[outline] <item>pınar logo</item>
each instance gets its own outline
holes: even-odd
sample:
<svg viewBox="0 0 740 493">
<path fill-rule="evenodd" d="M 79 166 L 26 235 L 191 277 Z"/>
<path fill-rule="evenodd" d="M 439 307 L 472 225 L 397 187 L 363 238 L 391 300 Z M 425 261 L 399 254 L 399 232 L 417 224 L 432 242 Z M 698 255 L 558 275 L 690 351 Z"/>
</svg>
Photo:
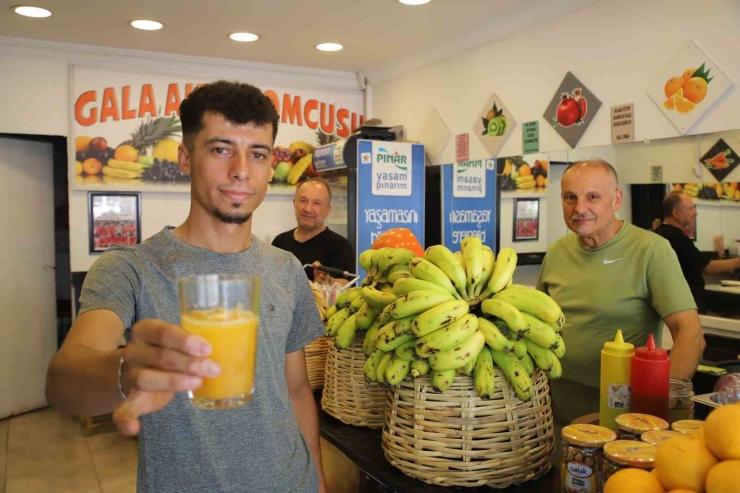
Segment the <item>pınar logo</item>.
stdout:
<svg viewBox="0 0 740 493">
<path fill-rule="evenodd" d="M 476 161 L 466 161 L 457 163 L 457 168 L 456 172 L 459 174 L 464 173 L 471 169 L 483 169 L 483 160 L 478 160 Z"/>
<path fill-rule="evenodd" d="M 380 163 L 389 164 L 393 164 L 400 170 L 404 171 L 408 171 L 407 156 L 401 154 L 397 151 L 393 153 L 389 152 L 386 148 L 380 147 L 376 156 L 376 161 Z"/>
</svg>

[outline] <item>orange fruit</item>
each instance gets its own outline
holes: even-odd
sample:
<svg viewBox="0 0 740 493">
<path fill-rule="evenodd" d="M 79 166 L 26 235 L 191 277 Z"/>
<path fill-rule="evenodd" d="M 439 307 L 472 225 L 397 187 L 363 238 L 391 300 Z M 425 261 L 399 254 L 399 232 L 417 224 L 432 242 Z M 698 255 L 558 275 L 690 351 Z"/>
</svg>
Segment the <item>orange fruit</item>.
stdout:
<svg viewBox="0 0 740 493">
<path fill-rule="evenodd" d="M 89 148 L 89 144 L 92 138 L 88 136 L 79 136 L 75 138 L 75 150 L 83 152 L 87 151 Z"/>
<path fill-rule="evenodd" d="M 704 100 L 707 94 L 708 86 L 707 81 L 701 77 L 692 77 L 682 86 L 683 90 L 683 96 L 694 103 L 699 103 Z"/>
<path fill-rule="evenodd" d="M 680 114 L 686 114 L 694 110 L 695 104 L 691 101 L 686 99 L 683 95 L 683 88 L 680 88 L 672 97 L 676 111 Z"/>
<path fill-rule="evenodd" d="M 665 490 L 659 481 L 651 473 L 641 469 L 628 468 L 621 470 L 610 476 L 605 485 L 604 489 L 604 493 L 623 493 L 628 492 L 651 493 L 665 493 Z"/>
<path fill-rule="evenodd" d="M 736 460 L 728 460 L 720 463 L 710 470 L 706 482 L 706 493 L 740 493 L 740 480 L 738 480 L 738 474 L 740 474 L 740 461 Z"/>
<path fill-rule="evenodd" d="M 681 77 L 673 77 L 669 79 L 664 88 L 664 91 L 666 98 L 670 98 L 680 89 L 681 89 L 686 82 L 686 80 Z"/>
<path fill-rule="evenodd" d="M 82 167 L 84 172 L 89 175 L 96 175 L 101 172 L 102 168 L 102 163 L 98 159 L 94 158 L 88 158 L 82 163 Z"/>
<path fill-rule="evenodd" d="M 532 173 L 530 166 L 526 164 L 523 164 L 519 169 L 519 175 L 523 177 L 531 175 Z"/>
<path fill-rule="evenodd" d="M 674 99 L 671 97 L 662 103 L 663 108 L 664 108 L 667 110 L 671 110 L 675 109 L 674 103 Z"/>
<path fill-rule="evenodd" d="M 655 468 L 659 480 L 668 490 L 675 489 L 687 489 L 702 492 L 704 491 L 704 484 L 708 473 L 718 462 L 716 457 L 708 450 L 703 441 L 689 436 L 673 438 L 663 443 L 658 450 L 655 459 Z"/>
<path fill-rule="evenodd" d="M 687 79 L 691 78 L 694 73 L 697 70 L 692 68 L 693 69 L 688 69 L 683 73 L 682 78 L 687 80 Z"/>
<path fill-rule="evenodd" d="M 740 460 L 740 405 L 727 405 L 716 409 L 710 413 L 705 422 L 704 431 L 704 437 L 708 448 L 719 458 L 725 460 Z"/>
<path fill-rule="evenodd" d="M 122 145 L 115 149 L 114 159 L 122 161 L 133 162 L 137 160 L 138 156 L 138 152 L 133 146 L 127 145 Z"/>
<path fill-rule="evenodd" d="M 698 493 L 694 491 L 686 489 L 674 489 L 676 490 L 671 490 L 666 493 Z"/>
</svg>

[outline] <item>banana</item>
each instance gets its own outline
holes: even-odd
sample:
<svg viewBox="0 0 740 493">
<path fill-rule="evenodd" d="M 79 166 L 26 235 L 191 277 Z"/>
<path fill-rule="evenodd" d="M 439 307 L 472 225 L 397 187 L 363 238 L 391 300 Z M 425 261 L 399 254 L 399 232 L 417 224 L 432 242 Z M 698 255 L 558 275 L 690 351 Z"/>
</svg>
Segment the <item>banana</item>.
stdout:
<svg viewBox="0 0 740 493">
<path fill-rule="evenodd" d="M 454 370 L 441 371 L 431 370 L 430 377 L 430 381 L 432 386 L 435 391 L 440 393 L 446 391 L 450 387 L 454 380 L 456 375 L 456 371 Z"/>
<path fill-rule="evenodd" d="M 460 298 L 459 294 L 446 274 L 438 267 L 429 261 L 419 257 L 415 257 L 409 264 L 409 269 L 412 275 L 418 279 L 420 279 L 437 284 L 445 289 L 456 298 Z"/>
<path fill-rule="evenodd" d="M 381 310 L 393 301 L 395 300 L 396 296 L 392 294 L 385 293 L 371 286 L 362 287 L 362 296 L 368 305 L 376 309 Z"/>
<path fill-rule="evenodd" d="M 392 361 L 394 356 L 394 352 L 386 352 L 380 362 L 377 366 L 376 381 L 382 384 L 385 383 L 385 371 Z"/>
<path fill-rule="evenodd" d="M 521 312 L 512 305 L 503 301 L 491 299 L 485 299 L 481 304 L 481 308 L 484 313 L 498 318 L 504 321 L 511 330 L 517 333 L 523 334 L 529 330 L 529 324 Z"/>
<path fill-rule="evenodd" d="M 495 266 L 487 287 L 481 294 L 481 298 L 485 298 L 502 290 L 511 280 L 517 264 L 517 255 L 513 248 L 502 248 L 497 257 L 495 262 Z"/>
<path fill-rule="evenodd" d="M 415 339 L 412 339 L 396 347 L 394 351 L 396 358 L 399 358 L 409 362 L 413 361 L 417 358 L 414 350 L 415 346 Z"/>
<path fill-rule="evenodd" d="M 464 271 L 466 268 L 464 260 L 464 256 L 462 252 L 460 251 L 458 251 L 456 252 L 453 253 L 462 267 Z"/>
<path fill-rule="evenodd" d="M 474 373 L 474 384 L 478 397 L 490 399 L 493 398 L 495 387 L 495 377 L 493 361 L 490 351 L 487 347 L 483 347 L 475 360 Z"/>
<path fill-rule="evenodd" d="M 550 370 L 553 366 L 552 362 L 554 355 L 552 352 L 526 339 L 524 339 L 528 352 L 537 366 L 544 371 Z"/>
<path fill-rule="evenodd" d="M 324 314 L 324 319 L 325 321 L 330 319 L 338 310 L 339 309 L 335 306 L 337 305 L 332 305 L 332 306 L 328 308 Z"/>
<path fill-rule="evenodd" d="M 378 285 L 378 288 L 381 292 L 389 294 L 393 294 L 393 291 L 392 284 L 382 283 Z"/>
<path fill-rule="evenodd" d="M 521 311 L 528 313 L 549 324 L 558 322 L 562 315 L 562 311 L 552 298 L 546 294 L 538 290 L 512 284 L 512 288 L 507 288 L 493 295 L 492 298 L 508 302 Z"/>
<path fill-rule="evenodd" d="M 433 370 L 454 370 L 469 363 L 471 359 L 475 359 L 485 345 L 485 338 L 480 331 L 477 331 L 461 344 L 445 351 L 439 352 L 427 358 Z"/>
<path fill-rule="evenodd" d="M 335 339 L 335 345 L 340 349 L 346 349 L 350 347 L 354 341 L 357 329 L 357 315 L 353 314 L 348 317 L 338 330 Z"/>
<path fill-rule="evenodd" d="M 448 300 L 431 307 L 427 309 L 417 316 L 411 326 L 411 330 L 416 337 L 421 337 L 431 333 L 453 322 L 467 314 L 469 310 L 468 302 L 464 300 Z"/>
<path fill-rule="evenodd" d="M 361 295 L 363 288 L 359 287 L 355 287 L 344 290 L 340 293 L 335 300 L 335 305 L 339 308 L 343 308 L 348 305 L 352 303 L 357 297 Z"/>
<path fill-rule="evenodd" d="M 366 357 L 371 356 L 376 349 L 375 344 L 380 327 L 379 323 L 377 320 L 367 331 L 363 343 L 363 352 Z"/>
<path fill-rule="evenodd" d="M 496 319 L 492 321 L 505 337 L 513 342 L 520 340 L 523 336 L 516 332 L 512 331 L 504 321 L 499 319 Z"/>
<path fill-rule="evenodd" d="M 534 393 L 531 379 L 518 358 L 512 353 L 505 353 L 491 349 L 491 355 L 495 365 L 501 369 L 510 385 L 519 399 L 524 402 L 530 401 Z"/>
<path fill-rule="evenodd" d="M 359 261 L 360 267 L 364 270 L 369 272 L 369 271 L 372 266 L 372 260 L 375 250 L 369 249 L 362 252 L 359 256 Z"/>
<path fill-rule="evenodd" d="M 397 265 L 406 265 L 416 256 L 413 252 L 405 248 L 394 248 L 385 253 L 379 258 L 378 265 L 378 269 L 381 273 L 386 271 Z"/>
<path fill-rule="evenodd" d="M 526 181 L 524 182 L 517 182 L 517 187 L 520 189 L 526 189 L 535 188 L 536 186 L 536 182 L 534 181 Z"/>
<path fill-rule="evenodd" d="M 534 363 L 532 359 L 529 354 L 525 352 L 524 356 L 520 359 L 520 361 L 527 373 L 530 377 L 534 374 L 535 366 L 534 368 Z"/>
<path fill-rule="evenodd" d="M 510 352 L 514 351 L 514 343 L 505 337 L 494 323 L 482 317 L 478 317 L 478 330 L 483 334 L 486 344 L 493 349 L 504 352 Z"/>
<path fill-rule="evenodd" d="M 474 333 L 479 328 L 479 319 L 473 314 L 466 314 L 453 322 L 421 337 L 415 341 L 415 351 L 417 356 L 425 358 L 437 352 L 447 350 L 460 344 Z"/>
<path fill-rule="evenodd" d="M 417 378 L 426 375 L 432 370 L 427 361 L 418 359 L 411 362 L 411 367 L 410 372 L 413 378 Z"/>
<path fill-rule="evenodd" d="M 392 318 L 397 320 L 424 312 L 442 303 L 453 299 L 450 294 L 429 290 L 429 291 L 424 290 L 422 291 L 415 291 L 399 297 L 387 307 Z"/>
<path fill-rule="evenodd" d="M 378 367 L 385 354 L 383 351 L 377 350 L 371 354 L 365 362 L 363 369 L 363 372 L 367 381 L 373 382 L 377 381 L 377 375 Z"/>
<path fill-rule="evenodd" d="M 514 342 L 513 353 L 520 359 L 522 359 L 527 353 L 527 347 L 523 340 L 522 341 L 521 339 Z"/>
<path fill-rule="evenodd" d="M 562 358 L 564 357 L 566 353 L 566 349 L 564 341 L 562 338 L 561 334 L 557 334 L 557 347 L 554 349 L 552 349 L 554 355 L 558 358 Z"/>
<path fill-rule="evenodd" d="M 393 293 L 397 296 L 407 294 L 413 291 L 430 290 L 447 294 L 448 292 L 446 289 L 434 283 L 411 277 L 398 279 L 393 285 Z"/>
<path fill-rule="evenodd" d="M 465 375 L 469 376 L 473 373 L 476 361 L 476 359 L 471 359 L 469 362 L 462 366 L 456 369 L 456 374 L 459 375 Z"/>
<path fill-rule="evenodd" d="M 468 292 L 468 297 L 472 297 L 473 290 L 480 280 L 483 269 L 483 253 L 482 244 L 480 238 L 476 236 L 469 236 L 464 238 L 461 244 L 461 248 L 464 258 L 466 269 L 466 277 Z"/>
<path fill-rule="evenodd" d="M 330 337 L 334 337 L 341 326 L 347 319 L 350 315 L 347 308 L 343 308 L 338 310 L 336 314 L 326 321 L 325 326 L 325 333 Z"/>
<path fill-rule="evenodd" d="M 135 171 L 128 170 L 124 169 L 120 169 L 115 167 L 109 166 L 102 166 L 102 173 L 107 176 L 112 177 L 128 179 L 133 179 L 141 177 L 143 170 Z"/>
<path fill-rule="evenodd" d="M 562 332 L 565 323 L 565 319 L 564 315 L 555 323 L 549 324 L 553 329 L 554 330 L 559 334 Z"/>
<path fill-rule="evenodd" d="M 351 315 L 352 314 L 357 313 L 362 306 L 366 305 L 366 303 L 363 297 L 361 296 L 356 296 L 353 301 L 349 304 L 348 309 Z"/>
<path fill-rule="evenodd" d="M 142 164 L 136 162 L 132 162 L 113 159 L 109 159 L 107 165 L 112 168 L 120 169 L 125 170 L 136 172 L 142 172 L 144 168 Z"/>
<path fill-rule="evenodd" d="M 391 268 L 385 277 L 387 282 L 391 284 L 395 283 L 399 279 L 411 277 L 411 273 L 408 269 L 408 264 L 400 264 Z"/>
<path fill-rule="evenodd" d="M 524 183 L 531 182 L 535 182 L 535 179 L 533 175 L 528 175 L 526 176 L 520 176 L 516 179 L 517 183 Z"/>
<path fill-rule="evenodd" d="M 495 255 L 491 248 L 486 245 L 483 245 L 483 269 L 479 283 L 475 287 L 474 292 L 474 296 L 480 296 L 480 294 L 487 286 L 495 267 Z"/>
<path fill-rule="evenodd" d="M 367 330 L 371 327 L 378 315 L 381 310 L 374 308 L 370 307 L 370 305 L 365 302 L 361 308 L 356 312 L 357 318 L 357 328 L 361 330 Z"/>
<path fill-rule="evenodd" d="M 386 325 L 388 323 L 393 319 L 391 315 L 390 310 L 391 304 L 389 304 L 383 309 L 377 318 L 377 319 L 380 323 L 381 327 Z"/>
<path fill-rule="evenodd" d="M 394 356 L 390 364 L 387 365 L 385 371 L 385 381 L 390 385 L 398 385 L 408 374 L 410 370 L 410 362 Z"/>
<path fill-rule="evenodd" d="M 450 280 L 452 284 L 460 295 L 464 296 L 466 291 L 466 273 L 456 256 L 448 248 L 443 245 L 435 245 L 430 247 L 425 251 L 424 258 L 433 264 L 444 272 Z"/>
<path fill-rule="evenodd" d="M 551 357 L 552 367 L 548 372 L 548 378 L 555 380 L 562 378 L 562 368 L 561 363 L 559 359 L 553 355 L 553 357 Z"/>
<path fill-rule="evenodd" d="M 371 268 L 368 273 L 369 277 L 374 277 L 378 275 L 380 271 L 379 268 L 379 262 L 381 257 L 386 253 L 392 250 L 392 248 L 386 247 L 375 250 L 374 251 L 371 262 Z"/>
<path fill-rule="evenodd" d="M 386 351 L 390 351 L 415 338 L 411 332 L 411 323 L 415 317 L 411 316 L 404 319 L 392 321 L 381 328 L 376 338 L 375 344 L 376 348 Z"/>
<path fill-rule="evenodd" d="M 552 327 L 533 316 L 523 311 L 522 314 L 529 324 L 531 329 L 523 336 L 527 339 L 546 349 L 553 349 L 557 347 L 558 339 L 556 332 L 552 328 Z"/>
</svg>

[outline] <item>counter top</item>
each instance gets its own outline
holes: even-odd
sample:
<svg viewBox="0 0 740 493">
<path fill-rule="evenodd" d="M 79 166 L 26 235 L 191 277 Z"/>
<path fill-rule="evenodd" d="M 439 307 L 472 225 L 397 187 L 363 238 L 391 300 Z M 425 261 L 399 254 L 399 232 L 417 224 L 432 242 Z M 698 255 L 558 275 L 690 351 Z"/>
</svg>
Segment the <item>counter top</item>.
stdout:
<svg viewBox="0 0 740 493">
<path fill-rule="evenodd" d="M 704 289 L 706 290 L 726 293 L 740 295 L 740 287 L 734 287 L 724 286 L 720 284 L 707 284 Z"/>
<path fill-rule="evenodd" d="M 451 492 L 490 493 L 495 490 L 487 487 L 471 488 L 457 488 L 436 486 L 411 478 L 389 464 L 384 457 L 381 444 L 382 430 L 347 425 L 323 412 L 320 407 L 321 393 L 316 391 L 316 399 L 319 410 L 320 435 L 342 452 L 366 474 L 389 491 L 401 493 L 447 493 Z M 553 399 L 559 399 L 560 405 L 554 405 L 556 446 L 556 453 L 552 469 L 544 476 L 536 480 L 509 487 L 506 491 L 533 493 L 552 493 L 560 490 L 560 433 L 563 426 L 568 424 L 574 419 L 598 410 L 598 389 L 572 384 L 568 384 L 553 391 Z"/>
</svg>

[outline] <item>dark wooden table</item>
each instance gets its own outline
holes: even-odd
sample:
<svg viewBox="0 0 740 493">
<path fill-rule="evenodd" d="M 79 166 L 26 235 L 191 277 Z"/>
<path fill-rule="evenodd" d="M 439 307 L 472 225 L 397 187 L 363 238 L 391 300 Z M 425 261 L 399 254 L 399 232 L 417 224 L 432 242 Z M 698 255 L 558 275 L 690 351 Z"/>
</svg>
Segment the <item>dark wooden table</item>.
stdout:
<svg viewBox="0 0 740 493">
<path fill-rule="evenodd" d="M 487 487 L 469 488 L 457 488 L 436 486 L 411 478 L 389 464 L 384 457 L 381 445 L 381 430 L 347 425 L 320 410 L 321 393 L 317 391 L 316 396 L 319 411 L 320 430 L 321 436 L 337 448 L 358 466 L 361 471 L 360 484 L 360 493 L 448 493 L 454 491 L 474 493 L 483 492 L 490 493 L 495 490 Z M 560 491 L 560 432 L 563 427 L 579 417 L 598 411 L 599 400 L 598 389 L 583 386 L 563 381 L 553 388 L 553 409 L 555 418 L 556 454 L 552 469 L 540 479 L 509 487 L 505 491 L 533 493 L 556 493 Z"/>
</svg>

